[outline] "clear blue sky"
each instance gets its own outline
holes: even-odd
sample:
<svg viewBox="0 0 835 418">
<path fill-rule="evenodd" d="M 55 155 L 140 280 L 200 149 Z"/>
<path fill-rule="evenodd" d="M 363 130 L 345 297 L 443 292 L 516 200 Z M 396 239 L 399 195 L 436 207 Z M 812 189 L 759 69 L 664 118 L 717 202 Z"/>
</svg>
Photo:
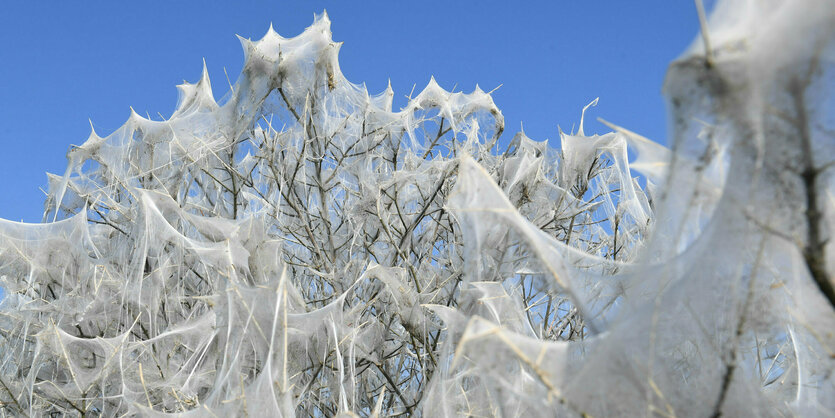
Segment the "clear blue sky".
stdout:
<svg viewBox="0 0 835 418">
<path fill-rule="evenodd" d="M 171 115 L 177 100 L 176 83 L 198 80 L 205 57 L 217 98 L 226 92 L 225 66 L 233 83 L 242 65 L 242 51 L 234 34 L 258 40 L 272 23 L 282 36 L 295 36 L 312 22 L 313 14 L 328 9 L 335 41 L 345 41 L 339 58 L 346 77 L 355 83 L 366 82 L 372 94 L 382 90 L 390 77 L 397 98 L 405 96 L 416 82 L 418 92 L 433 74 L 443 88 L 470 91 L 478 83 L 485 91 L 504 84 L 493 96 L 506 118 L 505 140 L 517 132 L 521 120 L 532 139 L 558 139 L 557 124 L 568 130 L 579 121 L 580 108 L 599 95 L 601 103 L 592 113 L 665 143 L 666 116 L 661 87 L 666 67 L 696 36 L 699 28 L 692 0 L 591 1 L 557 0 L 536 2 L 482 1 L 245 1 L 232 2 L 181 0 L 136 2 L 66 1 L 5 1 L 0 16 L 0 208 L 0 218 L 40 222 L 47 172 L 64 173 L 69 145 L 82 143 L 89 133 L 89 118 L 100 135 L 110 134 L 128 118 L 130 105 L 140 113 Z M 606 129 L 590 118 L 586 132 L 602 132 Z"/>
</svg>

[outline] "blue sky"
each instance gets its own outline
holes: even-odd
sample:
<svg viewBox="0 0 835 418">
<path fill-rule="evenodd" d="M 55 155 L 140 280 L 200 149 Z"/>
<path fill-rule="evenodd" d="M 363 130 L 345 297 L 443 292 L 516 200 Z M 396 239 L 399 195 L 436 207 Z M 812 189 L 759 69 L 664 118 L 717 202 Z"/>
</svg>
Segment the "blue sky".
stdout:
<svg viewBox="0 0 835 418">
<path fill-rule="evenodd" d="M 295 36 L 312 22 L 313 14 L 328 9 L 335 41 L 344 41 L 340 56 L 342 71 L 354 83 L 366 82 L 372 94 L 382 90 L 390 78 L 397 97 L 407 96 L 414 83 L 418 92 L 433 74 L 443 88 L 470 91 L 478 84 L 486 91 L 503 85 L 493 96 L 506 118 L 505 141 L 518 131 L 521 120 L 528 135 L 533 138 L 557 140 L 557 124 L 568 130 L 578 122 L 581 108 L 597 96 L 601 101 L 586 126 L 587 133 L 607 130 L 592 119 L 598 115 L 663 143 L 666 136 L 666 113 L 661 88 L 666 67 L 696 36 L 699 28 L 694 5 L 690 0 L 593 1 L 561 0 L 534 2 L 448 1 L 252 1 L 226 2 L 196 1 L 102 2 L 45 2 L 6 0 L 0 22 L 0 218 L 39 223 L 42 213 L 46 172 L 63 173 L 70 144 L 81 144 L 90 132 L 90 119 L 100 135 L 110 134 L 128 118 L 130 105 L 139 113 L 169 116 L 177 100 L 176 83 L 198 80 L 205 57 L 217 98 L 227 90 L 224 67 L 234 83 L 241 68 L 243 55 L 235 34 L 258 40 L 272 23 L 282 36 Z"/>
</svg>

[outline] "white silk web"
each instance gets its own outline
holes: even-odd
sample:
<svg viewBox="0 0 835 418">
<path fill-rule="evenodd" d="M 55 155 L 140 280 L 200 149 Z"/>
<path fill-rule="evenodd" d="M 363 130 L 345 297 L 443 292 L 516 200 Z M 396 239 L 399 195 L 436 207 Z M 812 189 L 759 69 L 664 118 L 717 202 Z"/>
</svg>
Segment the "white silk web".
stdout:
<svg viewBox="0 0 835 418">
<path fill-rule="evenodd" d="M 43 225 L 0 221 L 0 280 L 7 294 L 0 311 L 0 411 L 14 415 L 374 416 L 408 414 L 431 416 L 832 415 L 835 411 L 835 294 L 831 293 L 835 251 L 829 243 L 835 207 L 831 166 L 835 149 L 832 104 L 835 10 L 825 1 L 721 1 L 707 26 L 710 50 L 699 40 L 669 68 L 665 89 L 670 102 L 673 139 L 670 150 L 613 124 L 611 134 L 593 135 L 560 133 L 560 149 L 518 133 L 503 151 L 498 145 L 505 121 L 489 94 L 477 88 L 471 93 L 445 91 L 433 80 L 400 111 L 392 110 L 392 88 L 374 96 L 342 75 L 326 14 L 296 38 L 283 38 L 272 29 L 259 41 L 241 39 L 246 61 L 238 81 L 220 102 L 214 99 L 206 69 L 197 83 L 181 85 L 178 107 L 168 120 L 148 120 L 133 112 L 123 127 L 104 138 L 95 133 L 69 152 L 66 174 L 50 177 Z"/>
</svg>

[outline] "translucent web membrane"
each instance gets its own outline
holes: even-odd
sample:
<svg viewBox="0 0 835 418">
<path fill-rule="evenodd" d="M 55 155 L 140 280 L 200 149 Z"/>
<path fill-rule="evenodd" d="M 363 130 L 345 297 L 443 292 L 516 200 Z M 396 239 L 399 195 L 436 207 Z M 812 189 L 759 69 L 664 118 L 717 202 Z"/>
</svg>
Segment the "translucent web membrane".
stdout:
<svg viewBox="0 0 835 418">
<path fill-rule="evenodd" d="M 400 111 L 392 111 L 392 89 L 375 96 L 342 76 L 325 14 L 296 38 L 284 39 L 271 29 L 259 42 L 242 39 L 246 60 L 239 79 L 219 103 L 214 100 L 205 68 L 199 83 L 181 85 L 179 107 L 168 120 L 153 121 L 132 113 L 126 125 L 105 138 L 95 134 L 70 152 L 66 175 L 51 177 L 43 225 L 0 222 L 0 279 L 7 293 L 0 312 L 0 410 L 17 415 L 372 416 L 410 414 L 430 416 L 719 415 L 832 415 L 835 316 L 819 276 L 829 279 L 834 254 L 827 243 L 833 215 L 831 108 L 833 10 L 824 2 L 720 2 L 709 25 L 711 49 L 695 47 L 671 65 L 666 85 L 674 122 L 673 148 L 669 150 L 616 125 L 609 134 L 585 136 L 582 116 L 577 134 L 562 134 L 560 151 L 518 132 L 505 150 L 498 147 L 504 119 L 487 92 L 447 92 L 433 80 Z M 631 171 L 644 175 L 643 189 Z"/>
</svg>

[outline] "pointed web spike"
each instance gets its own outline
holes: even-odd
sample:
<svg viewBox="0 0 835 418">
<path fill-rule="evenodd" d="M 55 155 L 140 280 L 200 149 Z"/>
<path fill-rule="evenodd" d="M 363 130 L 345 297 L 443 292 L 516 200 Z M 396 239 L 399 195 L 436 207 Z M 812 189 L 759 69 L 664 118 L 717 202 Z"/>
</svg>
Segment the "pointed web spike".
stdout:
<svg viewBox="0 0 835 418">
<path fill-rule="evenodd" d="M 584 118 L 585 112 L 589 107 L 598 105 L 597 104 L 599 99 L 599 97 L 598 97 L 584 107 L 581 113 L 581 118 L 579 126 L 578 135 L 582 136 L 586 136 L 584 134 Z"/>
</svg>

